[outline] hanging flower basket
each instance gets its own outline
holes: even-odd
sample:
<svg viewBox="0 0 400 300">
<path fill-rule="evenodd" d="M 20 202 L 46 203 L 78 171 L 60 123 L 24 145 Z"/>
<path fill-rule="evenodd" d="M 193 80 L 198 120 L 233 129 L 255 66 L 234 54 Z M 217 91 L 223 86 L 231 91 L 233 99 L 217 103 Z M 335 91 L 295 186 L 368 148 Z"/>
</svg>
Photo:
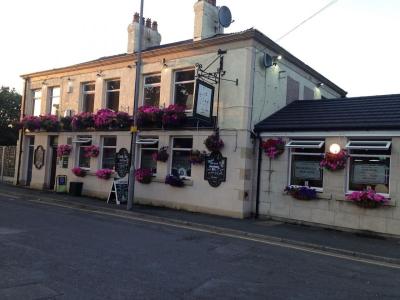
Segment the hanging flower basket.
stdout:
<svg viewBox="0 0 400 300">
<path fill-rule="evenodd" d="M 316 190 L 305 186 L 297 187 L 296 187 L 289 186 L 285 188 L 285 192 L 289 195 L 290 195 L 294 198 L 300 200 L 313 200 L 317 199 L 317 195 Z"/>
<path fill-rule="evenodd" d="M 162 124 L 163 116 L 163 110 L 158 107 L 154 106 L 142 106 L 138 108 L 138 110 L 136 118 L 137 124 L 139 128 L 161 128 Z"/>
<path fill-rule="evenodd" d="M 170 106 L 166 108 L 163 110 L 162 121 L 162 125 L 167 128 L 174 128 L 182 126 L 185 122 L 187 117 L 185 112 L 186 108 L 186 106 L 182 105 L 170 105 Z"/>
<path fill-rule="evenodd" d="M 347 151 L 342 149 L 339 153 L 335 154 L 329 152 L 325 153 L 324 159 L 320 162 L 320 166 L 328 170 L 333 171 L 341 170 L 345 168 L 347 163 L 348 155 Z"/>
<path fill-rule="evenodd" d="M 168 184 L 174 187 L 184 187 L 184 181 L 177 176 L 171 175 L 167 175 L 165 180 L 165 184 Z"/>
<path fill-rule="evenodd" d="M 59 145 L 57 148 L 57 155 L 58 157 L 69 156 L 72 150 L 72 146 L 70 145 Z"/>
<path fill-rule="evenodd" d="M 40 117 L 34 116 L 26 116 L 21 120 L 21 124 L 23 128 L 28 130 L 31 131 L 36 131 L 40 129 L 41 125 L 41 121 Z"/>
<path fill-rule="evenodd" d="M 135 178 L 139 183 L 146 184 L 150 184 L 152 180 L 153 176 L 152 170 L 150 169 L 141 168 L 136 170 L 135 171 Z"/>
<path fill-rule="evenodd" d="M 284 139 L 279 138 L 277 139 L 273 139 L 271 138 L 261 143 L 261 147 L 269 158 L 274 159 L 284 153 L 285 148 L 285 144 L 283 140 Z"/>
<path fill-rule="evenodd" d="M 74 130 L 77 131 L 87 130 L 95 128 L 94 115 L 91 113 L 86 112 L 75 115 L 72 119 L 72 123 L 71 121 L 73 131 Z"/>
<path fill-rule="evenodd" d="M 352 193 L 346 196 L 346 200 L 352 202 L 361 207 L 366 208 L 377 208 L 382 206 L 388 203 L 389 201 L 390 200 L 381 195 L 377 194 L 374 190 L 370 189 L 367 189 L 369 190 L 352 192 Z"/>
<path fill-rule="evenodd" d="M 62 117 L 60 120 L 60 129 L 64 131 L 68 131 L 72 130 L 72 117 Z"/>
<path fill-rule="evenodd" d="M 153 160 L 155 161 L 166 162 L 168 160 L 169 156 L 168 152 L 168 148 L 169 147 L 165 146 L 161 148 L 160 148 L 158 152 L 155 152 L 152 156 Z"/>
<path fill-rule="evenodd" d="M 190 160 L 191 164 L 198 165 L 202 164 L 204 161 L 207 154 L 205 151 L 202 152 L 198 150 L 192 150 L 190 156 Z"/>
<path fill-rule="evenodd" d="M 45 131 L 50 132 L 54 132 L 59 130 L 60 129 L 60 125 L 58 119 L 58 117 L 54 115 L 43 115 L 39 117 L 41 122 L 41 123 L 40 127 Z"/>
<path fill-rule="evenodd" d="M 76 167 L 71 170 L 75 176 L 80 177 L 85 177 L 87 175 L 87 171 L 79 167 Z"/>
<path fill-rule="evenodd" d="M 96 172 L 96 176 L 100 179 L 106 180 L 110 179 L 114 172 L 113 170 L 109 169 L 100 169 Z"/>
<path fill-rule="evenodd" d="M 212 152 L 220 151 L 224 146 L 224 142 L 223 141 L 220 137 L 218 133 L 215 133 L 215 134 L 208 136 L 204 142 L 205 145 L 208 150 Z"/>
<path fill-rule="evenodd" d="M 84 147 L 84 157 L 89 158 L 94 158 L 98 157 L 100 150 L 99 152 L 99 147 L 95 145 L 91 145 L 91 146 Z"/>
</svg>

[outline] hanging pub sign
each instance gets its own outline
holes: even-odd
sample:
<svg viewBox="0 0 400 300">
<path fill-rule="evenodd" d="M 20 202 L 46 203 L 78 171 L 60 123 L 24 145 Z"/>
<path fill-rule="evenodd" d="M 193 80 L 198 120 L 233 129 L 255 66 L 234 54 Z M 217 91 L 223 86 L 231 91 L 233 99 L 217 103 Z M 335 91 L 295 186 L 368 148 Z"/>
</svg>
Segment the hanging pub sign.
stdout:
<svg viewBox="0 0 400 300">
<path fill-rule="evenodd" d="M 44 166 L 45 152 L 44 148 L 40 145 L 35 149 L 34 154 L 34 165 L 37 169 L 41 169 Z"/>
<path fill-rule="evenodd" d="M 117 154 L 116 152 L 115 161 L 115 170 L 119 177 L 122 178 L 123 178 L 128 174 L 130 165 L 129 163 L 130 159 L 130 156 L 128 150 L 124 148 L 121 148 Z"/>
<path fill-rule="evenodd" d="M 205 158 L 205 168 L 204 179 L 207 180 L 212 187 L 217 187 L 221 185 L 221 183 L 226 181 L 226 176 L 227 158 L 222 156 L 222 155 L 219 151 L 217 152 L 213 152 Z"/>
<path fill-rule="evenodd" d="M 193 117 L 212 123 L 213 112 L 214 98 L 214 93 L 215 87 L 201 80 L 197 79 L 196 81 L 196 85 L 194 102 Z"/>
</svg>

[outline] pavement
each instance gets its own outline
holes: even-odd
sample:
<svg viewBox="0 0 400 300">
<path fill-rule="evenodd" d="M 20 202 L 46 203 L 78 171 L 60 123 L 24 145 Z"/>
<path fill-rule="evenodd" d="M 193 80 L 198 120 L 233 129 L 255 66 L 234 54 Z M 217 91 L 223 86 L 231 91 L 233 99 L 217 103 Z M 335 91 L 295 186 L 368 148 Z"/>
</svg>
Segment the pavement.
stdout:
<svg viewBox="0 0 400 300">
<path fill-rule="evenodd" d="M 244 237 L 266 241 L 280 243 L 338 254 L 346 255 L 371 260 L 396 264 L 400 265 L 400 239 L 375 235 L 369 232 L 347 232 L 319 227 L 308 226 L 268 220 L 245 219 L 243 220 L 171 209 L 140 205 L 134 205 L 133 211 L 127 211 L 125 205 L 108 204 L 103 200 L 87 197 L 75 197 L 65 194 L 59 194 L 47 191 L 39 191 L 0 183 L 0 195 L 23 197 L 28 194 L 31 199 L 45 203 L 78 208 L 90 211 L 105 212 L 111 215 L 117 215 L 177 225 L 228 235 L 238 235 Z"/>
<path fill-rule="evenodd" d="M 29 300 L 50 299 L 266 299 L 400 299 L 400 266 L 393 255 L 398 247 L 397 239 L 376 239 L 349 234 L 287 224 L 254 220 L 237 220 L 171 210 L 138 206 L 132 211 L 94 199 L 73 197 L 0 185 L 0 300 L 17 299 Z M 364 257 L 345 251 L 353 247 L 373 254 Z M 329 239 L 335 239 L 336 252 L 323 244 Z M 388 253 L 381 250 L 384 246 L 388 247 Z M 372 256 L 378 251 L 381 257 Z"/>
</svg>

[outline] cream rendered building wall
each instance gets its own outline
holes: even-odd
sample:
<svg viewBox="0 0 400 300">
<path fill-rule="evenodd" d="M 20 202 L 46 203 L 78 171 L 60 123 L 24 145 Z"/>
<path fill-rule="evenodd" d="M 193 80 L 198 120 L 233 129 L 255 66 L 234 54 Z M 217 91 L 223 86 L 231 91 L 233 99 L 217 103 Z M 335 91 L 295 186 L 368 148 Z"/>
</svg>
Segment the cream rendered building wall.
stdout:
<svg viewBox="0 0 400 300">
<path fill-rule="evenodd" d="M 367 209 L 361 208 L 354 204 L 345 201 L 346 186 L 347 180 L 347 169 L 334 172 L 324 170 L 323 189 L 323 193 L 319 193 L 319 200 L 305 201 L 297 200 L 284 193 L 285 188 L 289 182 L 289 150 L 287 150 L 279 157 L 270 161 L 263 153 L 262 162 L 260 198 L 260 214 L 266 216 L 275 218 L 300 222 L 320 224 L 325 226 L 351 229 L 372 231 L 387 234 L 400 235 L 400 211 L 399 207 L 400 199 L 400 188 L 397 184 L 400 180 L 400 138 L 395 136 L 392 140 L 391 166 L 390 173 L 390 194 L 391 200 L 390 205 L 377 209 Z M 336 142 L 343 147 L 347 144 L 347 138 L 338 136 L 336 137 L 330 137 L 325 139 L 326 147 Z"/>
</svg>

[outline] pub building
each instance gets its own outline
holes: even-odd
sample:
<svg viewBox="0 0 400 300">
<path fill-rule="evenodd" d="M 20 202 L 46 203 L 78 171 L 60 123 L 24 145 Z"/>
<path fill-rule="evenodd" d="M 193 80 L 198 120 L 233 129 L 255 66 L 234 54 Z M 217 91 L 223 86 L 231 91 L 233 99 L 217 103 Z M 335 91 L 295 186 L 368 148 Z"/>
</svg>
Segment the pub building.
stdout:
<svg viewBox="0 0 400 300">
<path fill-rule="evenodd" d="M 279 141 L 283 147 L 275 156 L 269 157 L 262 152 L 267 147 L 261 148 L 258 170 L 260 176 L 256 203 L 259 214 L 274 218 L 294 221 L 304 223 L 319 224 L 330 227 L 376 232 L 391 235 L 400 235 L 400 211 L 399 207 L 400 195 L 400 95 L 385 95 L 340 99 L 295 101 L 257 124 L 255 129 L 261 145 L 266 145 L 266 141 Z"/>
<path fill-rule="evenodd" d="M 221 15 L 222 8 L 218 7 L 215 0 L 201 0 L 194 3 L 194 33 L 191 39 L 162 45 L 157 21 L 145 20 L 143 63 L 141 72 L 139 110 L 136 115 L 140 121 L 135 155 L 136 171 L 135 203 L 155 205 L 240 218 L 251 216 L 256 211 L 258 144 L 253 131 L 254 125 L 296 100 L 309 99 L 316 104 L 322 99 L 346 97 L 345 91 L 254 28 L 235 33 L 224 33 L 224 27 L 229 26 Z M 128 27 L 128 52 L 70 66 L 23 75 L 25 84 L 22 108 L 22 127 L 18 147 L 15 183 L 35 189 L 60 190 L 60 185 L 69 192 L 79 193 L 79 182 L 84 195 L 97 197 L 106 201 L 115 189 L 116 183 L 126 182 L 128 158 L 131 148 L 130 118 L 133 114 L 133 107 L 139 15 L 135 15 Z M 271 202 L 266 190 L 279 190 L 279 200 L 286 178 L 286 169 L 280 168 L 271 176 L 274 184 L 267 187 L 264 158 L 261 175 L 260 214 L 271 214 L 267 204 Z M 319 148 L 308 150 L 314 153 L 328 148 L 329 140 Z M 324 175 L 323 189 L 329 177 Z M 397 188 L 390 185 L 391 193 Z M 282 155 L 277 161 L 284 160 Z"/>
</svg>

